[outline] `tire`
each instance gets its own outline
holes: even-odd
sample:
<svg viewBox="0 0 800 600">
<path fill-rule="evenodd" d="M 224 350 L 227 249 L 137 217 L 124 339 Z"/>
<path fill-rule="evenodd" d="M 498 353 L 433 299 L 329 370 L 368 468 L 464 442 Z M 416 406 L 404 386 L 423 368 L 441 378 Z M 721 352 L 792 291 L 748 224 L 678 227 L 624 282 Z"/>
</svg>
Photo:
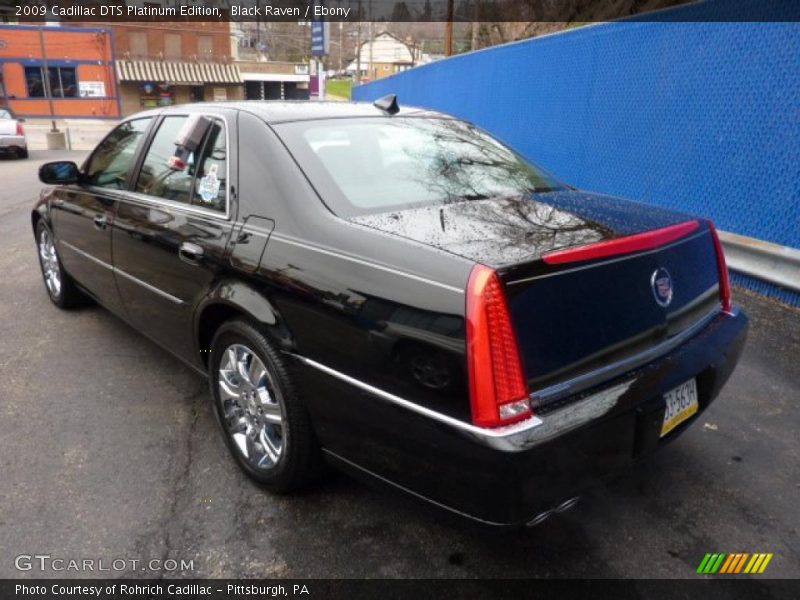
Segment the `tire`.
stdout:
<svg viewBox="0 0 800 600">
<path fill-rule="evenodd" d="M 29 153 L 27 148 L 18 148 L 16 152 L 17 158 L 20 159 L 26 159 L 29 157 Z"/>
<path fill-rule="evenodd" d="M 209 363 L 209 380 L 215 413 L 228 448 L 239 466 L 249 477 L 273 492 L 286 493 L 302 488 L 314 480 L 319 472 L 319 448 L 312 429 L 308 412 L 298 395 L 294 384 L 281 356 L 259 331 L 247 321 L 237 319 L 223 323 L 213 338 Z"/>
<path fill-rule="evenodd" d="M 83 305 L 86 301 L 86 297 L 78 288 L 68 274 L 64 270 L 56 249 L 53 234 L 43 220 L 39 220 L 36 226 L 36 237 L 37 253 L 45 287 L 51 301 L 61 309 L 68 309 Z"/>
</svg>

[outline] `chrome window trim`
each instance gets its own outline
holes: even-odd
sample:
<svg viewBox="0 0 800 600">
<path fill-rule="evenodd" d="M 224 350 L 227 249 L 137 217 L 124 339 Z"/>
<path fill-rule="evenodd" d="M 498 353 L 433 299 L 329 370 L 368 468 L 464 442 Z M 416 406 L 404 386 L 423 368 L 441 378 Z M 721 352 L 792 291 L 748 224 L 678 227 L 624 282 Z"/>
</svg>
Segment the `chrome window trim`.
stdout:
<svg viewBox="0 0 800 600">
<path fill-rule="evenodd" d="M 162 117 L 157 129 L 153 133 L 153 137 L 157 134 L 165 118 L 178 117 L 188 117 L 195 114 L 199 114 L 223 123 L 226 137 L 226 173 L 225 208 L 224 212 L 162 198 L 138 192 L 134 189 L 120 191 L 125 192 L 124 200 L 136 200 L 140 202 L 152 204 L 185 212 L 208 216 L 227 221 L 231 221 L 231 182 L 230 178 L 231 168 L 231 160 L 230 145 L 231 141 L 228 123 L 223 114 L 214 112 L 199 112 L 195 113 L 167 113 L 160 115 Z M 147 154 L 152 144 L 152 138 L 150 144 L 144 151 L 142 162 L 147 158 Z M 137 180 L 141 171 L 141 167 L 137 175 Z"/>
<path fill-rule="evenodd" d="M 299 247 L 304 248 L 324 254 L 342 259 L 404 277 L 453 292 L 461 294 L 465 293 L 464 289 L 439 282 L 417 275 L 403 271 L 398 270 L 390 267 L 336 251 L 309 244 L 299 240 L 277 233 L 273 232 L 270 238 L 270 241 L 274 240 Z"/>
<path fill-rule="evenodd" d="M 59 243 L 60 244 L 101 266 L 111 271 L 115 274 L 120 275 L 152 292 L 165 298 L 178 305 L 184 305 L 184 301 L 152 285 L 137 278 L 97 258 L 78 248 L 66 241 L 60 240 Z"/>
<path fill-rule="evenodd" d="M 216 218 L 221 221 L 230 221 L 230 215 L 222 212 L 184 204 L 176 201 L 162 199 L 144 194 L 139 192 L 127 191 L 124 197 L 117 199 L 120 201 L 148 205 L 154 205 L 182 212 L 202 215 Z"/>
</svg>

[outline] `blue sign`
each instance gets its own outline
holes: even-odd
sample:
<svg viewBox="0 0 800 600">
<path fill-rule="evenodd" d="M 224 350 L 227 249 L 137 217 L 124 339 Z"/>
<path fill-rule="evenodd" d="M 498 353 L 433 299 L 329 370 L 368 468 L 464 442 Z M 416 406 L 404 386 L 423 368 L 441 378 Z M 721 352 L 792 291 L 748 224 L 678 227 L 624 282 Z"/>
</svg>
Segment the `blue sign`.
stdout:
<svg viewBox="0 0 800 600">
<path fill-rule="evenodd" d="M 311 52 L 313 56 L 320 57 L 329 54 L 329 23 L 324 21 L 314 19 L 311 23 Z M 317 5 L 321 5 L 321 3 L 314 3 Z"/>
</svg>

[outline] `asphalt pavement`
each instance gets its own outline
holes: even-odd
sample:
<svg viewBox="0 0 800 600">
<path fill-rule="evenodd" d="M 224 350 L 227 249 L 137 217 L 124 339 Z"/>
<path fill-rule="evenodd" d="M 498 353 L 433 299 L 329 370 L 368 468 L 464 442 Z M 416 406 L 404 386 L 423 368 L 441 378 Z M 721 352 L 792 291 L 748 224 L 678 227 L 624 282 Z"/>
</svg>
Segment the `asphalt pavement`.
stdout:
<svg viewBox="0 0 800 600">
<path fill-rule="evenodd" d="M 35 174 L 42 161 L 81 154 L 33 152 L 29 161 L 0 160 L 0 577 L 87 576 L 109 573 L 16 569 L 18 555 L 48 554 L 53 558 L 127 561 L 113 576 L 250 577 L 634 577 L 697 578 L 696 568 L 707 552 L 774 552 L 764 577 L 799 578 L 800 570 L 800 312 L 736 288 L 735 296 L 752 318 L 750 336 L 742 361 L 721 396 L 689 431 L 652 458 L 606 486 L 590 492 L 576 508 L 530 530 L 499 534 L 443 515 L 416 503 L 331 472 L 317 487 L 297 496 L 273 496 L 249 482 L 229 457 L 212 414 L 206 382 L 100 306 L 61 312 L 48 301 L 41 279 L 30 224 L 30 208 L 40 188 Z M 164 570 L 173 563 L 146 564 L 167 559 L 191 561 L 193 569 Z"/>
</svg>

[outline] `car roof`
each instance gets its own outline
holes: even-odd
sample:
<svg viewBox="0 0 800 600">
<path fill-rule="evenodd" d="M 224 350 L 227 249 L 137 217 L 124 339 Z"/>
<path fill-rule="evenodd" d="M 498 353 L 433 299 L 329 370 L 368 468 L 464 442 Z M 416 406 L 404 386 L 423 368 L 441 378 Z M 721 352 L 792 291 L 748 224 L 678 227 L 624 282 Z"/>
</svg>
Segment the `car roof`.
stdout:
<svg viewBox="0 0 800 600">
<path fill-rule="evenodd" d="M 295 101 L 256 101 L 243 101 L 183 104 L 156 111 L 162 114 L 169 114 L 173 112 L 201 112 L 205 110 L 223 108 L 246 111 L 256 115 L 271 124 L 285 122 L 337 118 L 382 117 L 386 114 L 371 103 L 299 100 Z M 397 116 L 425 116 L 443 118 L 454 118 L 447 114 L 416 107 L 401 106 Z"/>
</svg>

